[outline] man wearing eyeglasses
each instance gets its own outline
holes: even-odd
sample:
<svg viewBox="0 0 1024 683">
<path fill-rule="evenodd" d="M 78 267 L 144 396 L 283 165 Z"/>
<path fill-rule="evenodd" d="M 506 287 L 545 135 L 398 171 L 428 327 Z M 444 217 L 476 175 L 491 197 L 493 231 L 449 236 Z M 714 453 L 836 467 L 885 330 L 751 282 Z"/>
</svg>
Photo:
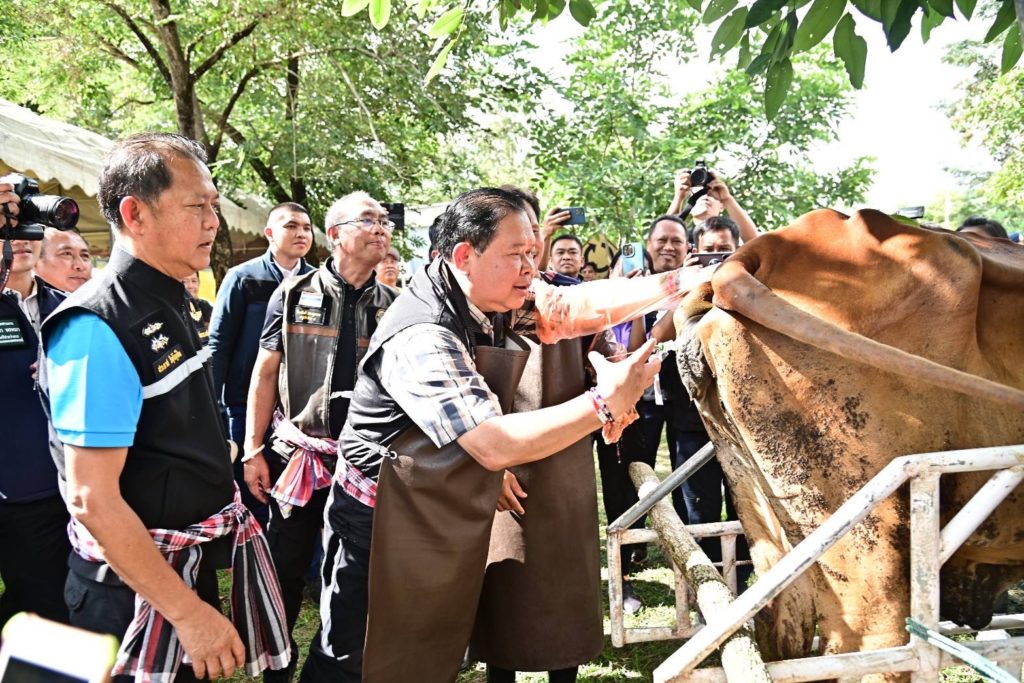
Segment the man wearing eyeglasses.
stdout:
<svg viewBox="0 0 1024 683">
<path fill-rule="evenodd" d="M 393 227 L 383 206 L 364 192 L 355 192 L 339 199 L 328 210 L 325 221 L 333 255 L 318 270 L 284 281 L 270 298 L 248 398 L 243 464 L 246 483 L 254 497 L 269 504 L 268 540 L 282 590 L 289 632 L 293 631 L 302 599 L 303 577 L 315 552 L 332 475 L 336 464 L 336 438 L 345 422 L 358 364 L 380 319 L 399 291 L 376 280 L 374 268 L 386 256 Z M 286 671 L 265 673 L 264 681 L 290 681 L 296 658 L 294 645 L 291 664 Z M 268 448 L 264 448 L 263 436 L 272 421 L 274 430 Z"/>
</svg>

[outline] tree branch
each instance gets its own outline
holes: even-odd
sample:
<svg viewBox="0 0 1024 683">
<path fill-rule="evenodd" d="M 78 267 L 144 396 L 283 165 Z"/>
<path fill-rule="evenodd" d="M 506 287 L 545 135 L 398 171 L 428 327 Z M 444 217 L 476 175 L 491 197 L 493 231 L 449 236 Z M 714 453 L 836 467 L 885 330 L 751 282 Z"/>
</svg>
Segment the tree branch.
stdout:
<svg viewBox="0 0 1024 683">
<path fill-rule="evenodd" d="M 106 39 L 101 37 L 99 41 L 104 51 L 117 59 L 123 61 L 132 66 L 137 70 L 141 68 L 137 60 L 133 58 L 124 52 L 116 45 Z"/>
<path fill-rule="evenodd" d="M 246 26 L 229 37 L 224 41 L 196 68 L 192 75 L 193 82 L 197 82 L 200 78 L 222 58 L 226 51 L 250 35 L 267 15 L 267 13 L 261 13 Z"/>
<path fill-rule="evenodd" d="M 291 201 L 291 198 L 279 181 L 271 168 L 259 158 L 255 156 L 249 156 L 248 161 L 261 179 L 266 185 L 276 202 L 280 203 Z M 226 122 L 224 130 L 225 130 L 228 136 L 236 145 L 243 146 L 246 140 L 243 134 L 235 128 Z"/>
<path fill-rule="evenodd" d="M 122 19 L 129 28 L 142 44 L 144 48 L 167 83 L 171 88 L 171 77 L 170 72 L 166 64 L 156 48 L 139 26 L 128 13 L 126 10 L 111 0 L 107 0 L 103 3 Z"/>
</svg>

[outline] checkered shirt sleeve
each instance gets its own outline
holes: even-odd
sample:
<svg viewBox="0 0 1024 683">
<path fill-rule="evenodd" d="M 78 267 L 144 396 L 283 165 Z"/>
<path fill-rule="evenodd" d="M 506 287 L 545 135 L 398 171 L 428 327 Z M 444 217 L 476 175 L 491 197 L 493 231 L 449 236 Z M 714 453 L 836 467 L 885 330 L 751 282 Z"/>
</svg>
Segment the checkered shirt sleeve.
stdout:
<svg viewBox="0 0 1024 683">
<path fill-rule="evenodd" d="M 475 368 L 474 362 L 460 338 L 453 332 L 434 324 L 416 324 L 397 334 L 382 347 L 380 377 L 384 388 L 421 430 L 439 447 L 449 444 L 490 418 L 502 415 L 499 402 Z"/>
</svg>

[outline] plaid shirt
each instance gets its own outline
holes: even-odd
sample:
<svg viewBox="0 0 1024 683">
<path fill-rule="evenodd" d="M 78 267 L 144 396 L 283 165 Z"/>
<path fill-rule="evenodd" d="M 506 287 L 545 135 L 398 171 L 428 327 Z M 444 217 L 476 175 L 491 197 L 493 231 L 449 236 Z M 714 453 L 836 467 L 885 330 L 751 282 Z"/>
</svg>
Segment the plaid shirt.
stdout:
<svg viewBox="0 0 1024 683">
<path fill-rule="evenodd" d="M 337 441 L 333 439 L 310 437 L 300 430 L 285 417 L 279 408 L 273 416 L 275 446 L 291 448 L 291 453 L 286 466 L 270 491 L 270 495 L 278 501 L 283 518 L 289 517 L 294 506 L 303 507 L 309 503 L 314 491 L 330 486 L 332 477 L 321 458 L 321 454 L 334 454 L 338 449 Z"/>
<path fill-rule="evenodd" d="M 235 541 L 232 564 L 231 619 L 245 647 L 245 670 L 252 677 L 267 669 L 284 669 L 290 660 L 290 643 L 279 584 L 266 541 L 259 525 L 242 503 L 236 486 L 234 501 L 209 518 L 182 530 L 154 529 L 148 530 L 158 549 L 190 588 L 194 587 L 202 555 L 201 544 L 233 533 Z M 173 681 L 182 662 L 184 650 L 172 625 L 138 594 L 135 601 L 135 616 L 122 640 L 112 674 L 133 676 L 136 683 L 169 683 Z M 67 527 L 73 551 L 88 562 L 104 562 L 96 541 L 84 525 L 72 518 Z"/>
</svg>

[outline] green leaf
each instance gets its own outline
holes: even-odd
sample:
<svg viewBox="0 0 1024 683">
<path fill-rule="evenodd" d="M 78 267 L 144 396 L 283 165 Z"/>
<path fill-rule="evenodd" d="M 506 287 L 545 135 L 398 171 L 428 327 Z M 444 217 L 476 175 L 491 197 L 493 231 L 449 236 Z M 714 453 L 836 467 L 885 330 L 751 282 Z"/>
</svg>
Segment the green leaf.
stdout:
<svg viewBox="0 0 1024 683">
<path fill-rule="evenodd" d="M 452 40 L 438 53 L 424 79 L 424 85 L 429 84 L 440 72 L 444 67 L 451 51 L 458 41 L 458 38 Z"/>
<path fill-rule="evenodd" d="M 717 54 L 724 54 L 734 48 L 744 34 L 744 23 L 748 12 L 748 8 L 739 8 L 721 22 L 712 40 L 710 57 L 713 59 Z"/>
<path fill-rule="evenodd" d="M 569 9 L 572 16 L 579 25 L 588 26 L 592 20 L 596 17 L 596 10 L 589 0 L 569 0 Z"/>
<path fill-rule="evenodd" d="M 748 67 L 752 59 L 749 41 L 749 34 L 744 33 L 740 41 L 740 47 L 738 51 L 738 56 L 736 69 L 744 69 Z"/>
<path fill-rule="evenodd" d="M 867 44 L 865 40 L 856 34 L 854 18 L 847 13 L 838 23 L 833 40 L 833 45 L 835 56 L 843 61 L 851 84 L 855 88 L 860 89 L 863 85 L 867 52 Z"/>
<path fill-rule="evenodd" d="M 705 25 L 709 25 L 725 16 L 735 8 L 739 0 L 711 0 L 702 16 L 702 20 Z"/>
<path fill-rule="evenodd" d="M 892 15 L 891 23 L 885 24 L 885 33 L 890 50 L 894 52 L 898 49 L 909 33 L 913 16 L 919 7 L 917 0 L 901 0 Z M 889 7 L 897 5 L 895 1 L 884 5 L 886 12 L 886 19 L 888 20 Z"/>
<path fill-rule="evenodd" d="M 977 0 L 956 0 L 956 4 L 963 16 L 969 20 L 973 13 Z"/>
<path fill-rule="evenodd" d="M 1016 18 L 1014 6 L 1014 0 L 1004 0 L 992 25 L 984 39 L 984 43 L 989 43 L 997 37 L 1009 26 L 1013 23 Z"/>
<path fill-rule="evenodd" d="M 809 50 L 820 42 L 835 26 L 843 14 L 846 3 L 833 0 L 814 0 L 813 4 L 797 30 L 794 41 L 793 50 L 799 52 Z"/>
<path fill-rule="evenodd" d="M 882 0 L 852 0 L 852 4 L 864 15 L 876 21 L 883 22 Z M 890 0 L 892 3 L 894 0 Z"/>
<path fill-rule="evenodd" d="M 431 25 L 427 31 L 427 35 L 431 38 L 439 38 L 450 35 L 461 26 L 464 16 L 464 9 L 461 7 L 456 7 L 445 12 Z"/>
<path fill-rule="evenodd" d="M 369 10 L 370 20 L 375 29 L 380 30 L 386 26 L 390 18 L 391 6 L 391 0 L 370 0 Z"/>
<path fill-rule="evenodd" d="M 749 9 L 744 28 L 749 29 L 760 25 L 769 19 L 780 9 L 785 5 L 787 0 L 756 0 Z"/>
<path fill-rule="evenodd" d="M 535 22 L 547 18 L 549 10 L 548 4 L 546 0 L 536 0 L 536 7 L 533 15 L 530 22 Z"/>
<path fill-rule="evenodd" d="M 1005 74 L 1009 71 L 1016 65 L 1020 58 L 1022 53 L 1022 48 L 1021 31 L 1015 27 L 1008 31 L 1003 47 L 1001 61 L 1001 73 Z"/>
<path fill-rule="evenodd" d="M 929 41 L 931 33 L 937 26 L 941 25 L 946 18 L 936 10 L 932 9 L 930 11 L 926 11 L 921 22 L 921 30 L 922 40 L 925 44 Z"/>
<path fill-rule="evenodd" d="M 953 7 L 953 0 L 928 0 L 928 5 L 933 9 L 943 16 L 949 18 L 955 18 Z"/>
<path fill-rule="evenodd" d="M 762 53 L 758 57 L 754 58 L 746 68 L 746 73 L 751 76 L 755 76 L 764 71 L 770 61 L 771 55 Z"/>
<path fill-rule="evenodd" d="M 789 59 L 784 59 L 771 65 L 768 70 L 765 89 L 764 103 L 767 120 L 772 120 L 778 112 L 784 100 L 792 82 L 793 74 L 793 67 Z"/>
<path fill-rule="evenodd" d="M 702 0 L 686 0 L 688 5 L 693 9 L 698 12 L 700 12 L 702 7 Z"/>
<path fill-rule="evenodd" d="M 348 17 L 353 16 L 364 10 L 368 5 L 370 0 L 344 0 L 341 11 L 343 17 Z"/>
<path fill-rule="evenodd" d="M 565 8 L 566 0 L 548 0 L 548 8 L 547 19 L 553 19 L 561 15 Z"/>
<path fill-rule="evenodd" d="M 787 15 L 783 22 L 780 22 L 782 29 L 779 40 L 775 45 L 772 52 L 772 57 L 773 61 L 778 61 L 783 58 L 787 57 L 791 54 L 795 36 L 797 29 L 797 19 L 795 11 L 790 11 Z"/>
</svg>

